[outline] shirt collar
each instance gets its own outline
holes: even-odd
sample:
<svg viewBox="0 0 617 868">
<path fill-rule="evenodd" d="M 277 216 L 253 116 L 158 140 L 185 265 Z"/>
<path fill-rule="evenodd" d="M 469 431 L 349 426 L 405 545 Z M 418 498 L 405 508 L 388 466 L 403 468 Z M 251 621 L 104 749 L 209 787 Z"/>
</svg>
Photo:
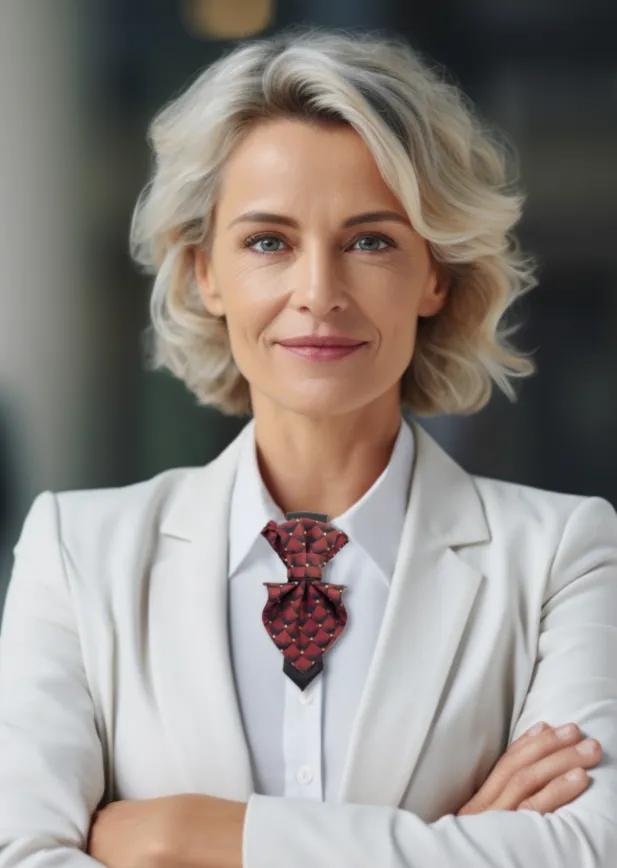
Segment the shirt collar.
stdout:
<svg viewBox="0 0 617 868">
<path fill-rule="evenodd" d="M 394 569 L 409 495 L 414 449 L 413 433 L 410 426 L 403 417 L 388 465 L 371 487 L 344 514 L 330 518 L 336 527 L 348 534 L 351 543 L 357 543 L 373 561 L 389 585 Z M 229 545 L 229 573 L 231 577 L 252 548 L 265 525 L 271 519 L 279 523 L 285 521 L 285 515 L 274 501 L 262 480 L 257 461 L 253 419 L 248 424 L 253 430 L 247 432 L 239 458 L 231 503 Z"/>
</svg>

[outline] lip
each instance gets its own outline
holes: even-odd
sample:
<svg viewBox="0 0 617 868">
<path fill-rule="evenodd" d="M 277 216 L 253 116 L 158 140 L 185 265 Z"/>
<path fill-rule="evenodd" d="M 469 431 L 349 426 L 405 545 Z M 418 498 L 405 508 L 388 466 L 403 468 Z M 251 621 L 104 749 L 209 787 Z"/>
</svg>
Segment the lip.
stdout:
<svg viewBox="0 0 617 868">
<path fill-rule="evenodd" d="M 330 336 L 306 335 L 297 337 L 280 340 L 278 343 L 288 348 L 315 348 L 319 349 L 326 348 L 356 348 L 366 343 L 366 341 L 356 339 L 343 336 Z"/>
<path fill-rule="evenodd" d="M 277 341 L 283 348 L 307 359 L 315 361 L 325 361 L 337 359 L 347 356 L 366 346 L 368 342 L 340 335 L 306 335 Z"/>
</svg>

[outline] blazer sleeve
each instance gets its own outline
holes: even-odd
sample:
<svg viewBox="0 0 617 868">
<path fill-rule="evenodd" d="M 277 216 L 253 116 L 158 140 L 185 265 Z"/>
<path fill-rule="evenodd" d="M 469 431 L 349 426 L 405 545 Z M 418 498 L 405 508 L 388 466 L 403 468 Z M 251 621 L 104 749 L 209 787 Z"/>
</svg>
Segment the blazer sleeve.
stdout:
<svg viewBox="0 0 617 868">
<path fill-rule="evenodd" d="M 586 791 L 569 805 L 547 815 L 526 811 L 496 811 L 459 818 L 449 814 L 429 825 L 410 812 L 385 806 L 333 803 L 251 794 L 248 804 L 243 837 L 244 868 L 314 868 L 436 868 L 614 868 L 617 864 L 617 517 L 611 505 L 600 498 L 582 499 L 567 521 L 545 589 L 535 670 L 521 713 L 512 728 L 512 740 L 540 719 L 554 725 L 571 721 L 578 723 L 585 734 L 600 741 L 604 758 L 590 772 L 591 783 Z"/>
<path fill-rule="evenodd" d="M 67 584 L 59 535 L 56 498 L 46 491 L 35 499 L 27 516 L 15 551 L 14 567 L 6 595 L 0 639 L 0 868 L 87 868 L 102 864 L 85 853 L 91 818 L 104 794 L 104 768 L 102 747 L 97 734 L 93 705 L 85 674 L 70 591 Z"/>
</svg>

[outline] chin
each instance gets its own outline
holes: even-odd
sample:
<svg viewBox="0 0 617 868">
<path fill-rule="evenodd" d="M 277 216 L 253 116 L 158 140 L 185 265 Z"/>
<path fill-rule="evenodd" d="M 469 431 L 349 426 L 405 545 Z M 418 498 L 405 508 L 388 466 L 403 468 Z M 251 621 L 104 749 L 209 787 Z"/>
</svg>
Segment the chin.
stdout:
<svg viewBox="0 0 617 868">
<path fill-rule="evenodd" d="M 372 402 L 370 396 L 365 392 L 355 394 L 348 388 L 336 388 L 330 389 L 323 384 L 314 388 L 308 389 L 306 393 L 282 390 L 273 399 L 280 406 L 292 412 L 309 417 L 319 418 L 340 416 L 350 412 L 357 411 Z"/>
</svg>

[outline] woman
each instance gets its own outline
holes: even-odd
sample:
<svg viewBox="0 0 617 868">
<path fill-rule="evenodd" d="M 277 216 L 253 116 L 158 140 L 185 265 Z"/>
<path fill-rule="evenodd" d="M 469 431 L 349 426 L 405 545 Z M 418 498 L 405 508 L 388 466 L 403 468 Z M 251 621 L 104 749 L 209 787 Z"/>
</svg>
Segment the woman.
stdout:
<svg viewBox="0 0 617 868">
<path fill-rule="evenodd" d="M 617 835 L 617 519 L 605 500 L 556 494 L 467 475 L 402 410 L 425 414 L 478 412 L 495 384 L 511 396 L 511 378 L 531 374 L 532 364 L 508 344 L 500 325 L 505 310 L 535 279 L 511 237 L 523 201 L 508 177 L 505 149 L 488 135 L 459 92 L 397 41 L 308 30 L 243 45 L 205 71 L 153 124 L 154 173 L 136 208 L 132 232 L 135 257 L 155 274 L 151 309 L 156 363 L 179 375 L 202 403 L 253 417 L 237 439 L 206 467 L 174 469 L 124 489 L 40 494 L 30 510 L 18 546 L 3 624 L 0 744 L 0 866 L 80 866 L 93 858 L 113 868 L 124 866 L 391 866 L 481 868 L 614 866 Z"/>
</svg>

